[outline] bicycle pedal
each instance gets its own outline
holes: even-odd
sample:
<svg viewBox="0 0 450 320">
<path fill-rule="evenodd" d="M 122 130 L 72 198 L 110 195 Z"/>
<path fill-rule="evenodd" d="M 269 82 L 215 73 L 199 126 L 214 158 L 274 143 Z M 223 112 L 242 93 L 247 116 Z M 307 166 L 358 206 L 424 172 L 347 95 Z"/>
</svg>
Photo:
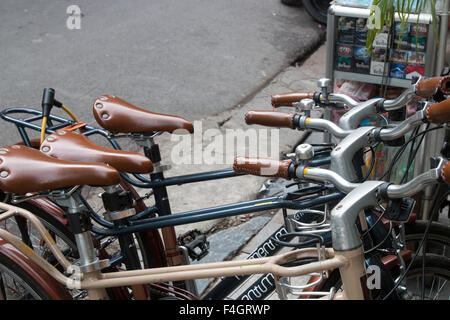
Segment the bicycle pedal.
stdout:
<svg viewBox="0 0 450 320">
<path fill-rule="evenodd" d="M 188 252 L 189 257 L 193 260 L 200 260 L 209 253 L 209 243 L 205 235 L 201 231 L 194 229 L 183 234 L 178 237 L 178 244 L 186 248 Z"/>
<path fill-rule="evenodd" d="M 398 222 L 407 222 L 412 212 L 416 202 L 414 199 L 410 198 L 401 198 L 403 199 L 391 200 L 383 215 L 383 217 L 391 221 Z"/>
</svg>

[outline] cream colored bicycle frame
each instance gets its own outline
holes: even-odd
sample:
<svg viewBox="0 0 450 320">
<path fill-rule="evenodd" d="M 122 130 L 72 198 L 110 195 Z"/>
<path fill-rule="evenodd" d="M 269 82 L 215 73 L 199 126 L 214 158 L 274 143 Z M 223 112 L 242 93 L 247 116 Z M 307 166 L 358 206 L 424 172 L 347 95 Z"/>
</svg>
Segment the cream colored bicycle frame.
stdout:
<svg viewBox="0 0 450 320">
<path fill-rule="evenodd" d="M 265 274 L 272 273 L 275 278 L 282 277 L 295 277 L 339 268 L 343 284 L 344 290 L 334 295 L 333 299 L 343 299 L 358 300 L 367 298 L 364 294 L 366 286 L 366 274 L 362 247 L 349 251 L 342 252 L 327 248 L 308 248 L 295 250 L 286 253 L 264 258 L 199 264 L 126 271 L 103 273 L 99 271 L 87 273 L 73 274 L 76 268 L 66 259 L 39 219 L 31 213 L 23 209 L 0 202 L 0 209 L 6 212 L 0 214 L 0 222 L 17 214 L 33 224 L 57 260 L 72 277 L 66 276 L 42 258 L 37 253 L 18 238 L 4 229 L 0 229 L 0 237 L 9 242 L 27 256 L 47 273 L 69 289 L 82 289 L 87 290 L 89 299 L 107 299 L 105 288 L 185 280 L 243 275 Z M 295 267 L 282 267 L 281 265 L 301 258 L 319 258 L 317 262 Z"/>
</svg>

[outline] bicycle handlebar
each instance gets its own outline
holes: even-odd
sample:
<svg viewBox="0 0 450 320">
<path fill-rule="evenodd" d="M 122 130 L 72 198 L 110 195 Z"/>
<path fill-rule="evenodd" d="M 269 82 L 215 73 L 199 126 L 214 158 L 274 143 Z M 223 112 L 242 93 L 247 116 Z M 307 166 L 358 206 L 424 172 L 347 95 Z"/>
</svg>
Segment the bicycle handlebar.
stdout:
<svg viewBox="0 0 450 320">
<path fill-rule="evenodd" d="M 383 103 L 383 107 L 385 107 L 386 111 L 394 110 L 404 106 L 414 94 L 423 98 L 431 98 L 437 89 L 445 95 L 450 95 L 450 76 L 442 76 L 440 77 L 434 77 L 420 80 L 396 99 L 391 100 L 387 100 Z M 317 103 L 323 102 L 324 98 L 321 93 L 312 91 L 313 92 L 294 92 L 272 95 L 271 102 L 273 107 L 292 106 L 293 103 L 297 103 L 304 99 L 312 99 Z M 342 103 L 350 107 L 356 107 L 359 103 L 348 96 L 343 94 L 330 93 L 327 99 L 327 103 Z"/>
<path fill-rule="evenodd" d="M 257 158 L 243 157 L 239 156 L 235 158 L 233 168 L 236 173 L 242 173 L 254 175 L 258 176 L 273 177 L 277 177 L 286 179 L 290 179 L 295 172 L 292 160 L 279 160 L 264 158 Z"/>
<path fill-rule="evenodd" d="M 423 98 L 429 98 L 435 93 L 436 89 L 440 90 L 444 95 L 450 94 L 450 76 L 444 76 L 440 77 L 434 77 L 420 80 L 416 83 L 415 88 L 415 94 Z"/>
<path fill-rule="evenodd" d="M 290 113 L 274 111 L 264 111 L 255 110 L 253 111 L 248 111 L 245 116 L 245 122 L 250 125 L 252 124 L 256 124 L 273 127 L 282 127 L 294 129 L 294 118 L 297 113 Z"/>
<path fill-rule="evenodd" d="M 326 131 L 338 138 L 344 138 L 356 130 L 346 130 L 328 120 L 308 117 L 300 114 L 275 111 L 248 111 L 245 116 L 245 120 L 247 124 L 257 124 L 275 127 L 283 127 L 302 130 L 309 129 Z M 429 105 L 424 109 L 418 111 L 413 115 L 393 127 L 379 128 L 372 133 L 377 140 L 385 142 L 394 140 L 402 136 L 407 132 L 426 121 L 437 124 L 441 124 L 446 122 L 450 122 L 450 98 L 441 102 Z"/>
<path fill-rule="evenodd" d="M 336 137 L 343 138 L 352 132 L 352 130 L 343 130 L 338 126 L 329 120 L 306 117 L 300 114 L 275 111 L 257 110 L 247 111 L 245 115 L 245 121 L 247 125 L 256 124 L 273 127 L 281 127 L 293 129 L 309 129 L 324 130 L 329 132 Z"/>
<path fill-rule="evenodd" d="M 296 92 L 284 93 L 273 95 L 271 97 L 271 103 L 273 107 L 291 106 L 292 104 L 300 101 L 304 99 L 314 99 L 316 92 L 312 91 L 310 92 Z"/>
<path fill-rule="evenodd" d="M 335 172 L 327 169 L 311 167 L 302 165 L 296 165 L 290 160 L 278 160 L 262 158 L 236 157 L 233 168 L 236 172 L 242 172 L 253 175 L 269 177 L 280 177 L 288 180 L 294 178 L 305 179 L 331 183 L 341 192 L 348 193 L 362 184 L 348 181 Z M 418 192 L 427 184 L 434 183 L 438 180 L 441 179 L 450 186 L 450 162 L 441 158 L 438 167 L 430 170 L 416 177 L 407 183 L 400 185 L 390 184 L 387 188 L 387 195 L 391 198 L 401 198 L 406 196 L 410 196 Z"/>
<path fill-rule="evenodd" d="M 426 116 L 429 122 L 437 124 L 441 124 L 446 122 L 450 122 L 450 99 L 448 99 L 441 102 L 433 104 L 428 107 L 426 111 Z"/>
</svg>

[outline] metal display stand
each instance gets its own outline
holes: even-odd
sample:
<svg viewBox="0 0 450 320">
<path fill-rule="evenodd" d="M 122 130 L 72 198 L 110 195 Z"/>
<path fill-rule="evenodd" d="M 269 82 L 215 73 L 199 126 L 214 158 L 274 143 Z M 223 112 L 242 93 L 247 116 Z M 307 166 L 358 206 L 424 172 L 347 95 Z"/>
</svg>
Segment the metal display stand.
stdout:
<svg viewBox="0 0 450 320">
<path fill-rule="evenodd" d="M 408 88 L 411 83 L 411 79 L 401 79 L 389 77 L 387 78 L 381 76 L 375 75 L 352 72 L 347 72 L 336 70 L 335 63 L 335 55 L 337 39 L 337 29 L 338 17 L 363 18 L 368 19 L 370 12 L 370 8 L 365 8 L 349 7 L 338 5 L 331 5 L 329 9 L 327 27 L 327 50 L 326 77 L 332 80 L 332 84 L 337 79 L 350 80 L 376 84 L 385 84 L 391 86 Z M 436 60 L 436 48 L 431 14 L 422 13 L 419 18 L 414 14 L 410 15 L 409 20 L 412 23 L 419 23 L 428 25 L 427 41 L 425 53 L 426 58 L 425 60 L 424 77 L 435 76 L 434 64 Z M 399 14 L 396 14 L 395 21 L 400 22 Z"/>
<path fill-rule="evenodd" d="M 338 42 L 338 17 L 363 18 L 368 19 L 370 12 L 370 8 L 364 8 L 350 7 L 334 4 L 332 4 L 329 9 L 327 27 L 326 78 L 331 79 L 332 90 L 336 79 L 349 80 L 375 84 L 382 84 L 390 86 L 408 88 L 411 84 L 411 79 L 402 79 L 390 77 L 389 68 L 386 76 L 339 71 L 336 67 L 336 45 Z M 438 19 L 443 23 L 438 24 L 439 40 L 441 45 L 436 50 L 436 43 L 431 14 L 421 13 L 419 17 L 415 14 L 410 14 L 409 19 L 410 23 L 418 23 L 428 25 L 425 54 L 424 77 L 439 76 L 445 64 L 445 51 L 447 38 L 449 1 L 445 1 L 443 11 L 438 13 Z M 436 130 L 426 135 L 424 142 L 419 150 L 414 165 L 414 177 L 430 167 L 430 162 L 429 157 L 434 156 L 439 153 L 438 146 L 443 145 L 439 142 L 443 141 L 443 130 Z M 431 196 L 434 191 L 433 186 L 425 188 L 424 195 L 419 214 L 425 220 L 428 216 Z M 326 119 L 331 119 L 331 111 L 327 109 L 324 115 Z M 325 140 L 330 142 L 330 136 L 325 134 Z M 400 22 L 398 14 L 395 14 L 395 21 Z M 384 62 L 389 65 L 389 61 Z"/>
</svg>

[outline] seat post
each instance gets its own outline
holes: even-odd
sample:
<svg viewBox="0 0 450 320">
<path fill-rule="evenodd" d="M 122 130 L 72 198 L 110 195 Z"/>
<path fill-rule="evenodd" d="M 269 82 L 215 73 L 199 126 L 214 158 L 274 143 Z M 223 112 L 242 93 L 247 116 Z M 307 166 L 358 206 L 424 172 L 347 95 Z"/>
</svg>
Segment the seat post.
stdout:
<svg viewBox="0 0 450 320">
<path fill-rule="evenodd" d="M 59 204 L 68 208 L 67 213 L 67 217 L 71 231 L 74 235 L 80 259 L 78 267 L 82 273 L 88 273 L 98 271 L 110 265 L 110 260 L 101 260 L 97 257 L 97 253 L 92 239 L 93 235 L 91 233 L 92 225 L 89 214 L 84 208 L 80 199 L 80 188 L 74 192 L 67 195 L 63 192 L 52 195 L 55 201 Z"/>
</svg>

